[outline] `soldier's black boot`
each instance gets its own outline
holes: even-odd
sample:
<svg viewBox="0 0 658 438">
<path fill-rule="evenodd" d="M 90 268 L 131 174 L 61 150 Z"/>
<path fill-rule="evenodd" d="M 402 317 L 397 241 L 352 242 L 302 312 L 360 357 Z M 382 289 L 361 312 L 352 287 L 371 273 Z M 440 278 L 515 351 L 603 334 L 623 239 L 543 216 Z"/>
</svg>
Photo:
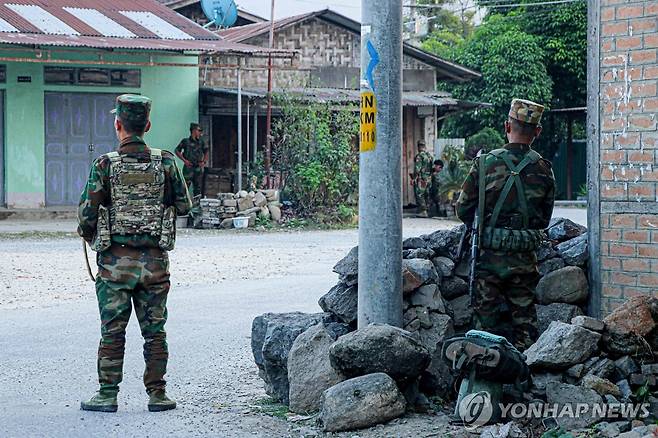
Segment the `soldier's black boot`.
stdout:
<svg viewBox="0 0 658 438">
<path fill-rule="evenodd" d="M 151 412 L 157 412 L 169 410 L 176 408 L 176 402 L 168 398 L 164 390 L 157 390 L 150 393 L 149 395 L 148 410 Z"/>
<path fill-rule="evenodd" d="M 115 412 L 118 410 L 117 395 L 117 391 L 100 390 L 88 401 L 81 401 L 81 409 L 88 411 L 111 412 Z"/>
</svg>

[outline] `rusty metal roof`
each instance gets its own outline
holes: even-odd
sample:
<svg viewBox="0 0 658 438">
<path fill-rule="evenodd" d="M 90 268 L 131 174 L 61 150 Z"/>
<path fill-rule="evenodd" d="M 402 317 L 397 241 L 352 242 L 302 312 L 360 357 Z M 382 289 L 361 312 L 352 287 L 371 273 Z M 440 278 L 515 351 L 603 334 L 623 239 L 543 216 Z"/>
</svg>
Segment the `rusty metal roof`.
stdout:
<svg viewBox="0 0 658 438">
<path fill-rule="evenodd" d="M 294 88 L 296 89 L 275 90 L 274 93 L 285 93 L 305 101 L 320 103 L 353 104 L 357 105 L 360 100 L 360 90 L 329 88 Z M 486 104 L 463 101 L 453 98 L 449 93 L 440 91 L 426 92 L 419 92 L 405 91 L 403 94 L 403 106 L 417 107 L 426 106 L 434 106 L 445 109 L 465 109 L 490 106 Z M 214 94 L 237 95 L 237 89 L 229 88 L 214 88 L 202 87 L 201 91 L 207 93 Z M 265 98 L 267 95 L 267 90 L 263 89 L 243 89 L 242 93 L 244 97 L 257 98 Z"/>
<path fill-rule="evenodd" d="M 404 54 L 434 67 L 437 71 L 439 80 L 463 82 L 481 77 L 480 73 L 458 64 L 443 59 L 410 44 L 404 42 L 403 47 Z M 318 18 L 336 25 L 356 34 L 360 35 L 361 29 L 360 23 L 329 9 L 322 10 L 288 17 L 274 21 L 275 31 L 279 31 L 291 26 L 314 18 Z M 271 24 L 268 22 L 256 23 L 244 26 L 235 27 L 219 31 L 218 34 L 229 41 L 243 43 L 252 38 L 268 34 Z"/>
<path fill-rule="evenodd" d="M 271 50 L 228 41 L 154 0 L 0 0 L 0 44 L 31 46 L 51 46 L 82 47 L 104 49 L 128 49 L 152 51 L 193 52 L 217 52 L 241 54 L 261 54 L 270 53 L 281 56 L 291 56 L 290 52 L 283 50 Z"/>
</svg>

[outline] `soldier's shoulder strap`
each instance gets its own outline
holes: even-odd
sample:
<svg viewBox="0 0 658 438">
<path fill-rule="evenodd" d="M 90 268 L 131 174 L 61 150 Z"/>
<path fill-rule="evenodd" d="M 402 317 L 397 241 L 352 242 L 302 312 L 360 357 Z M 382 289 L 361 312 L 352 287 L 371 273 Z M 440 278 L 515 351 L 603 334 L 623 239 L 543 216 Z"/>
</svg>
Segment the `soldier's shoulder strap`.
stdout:
<svg viewBox="0 0 658 438">
<path fill-rule="evenodd" d="M 150 148 L 150 157 L 152 161 L 162 161 L 162 149 Z"/>
<path fill-rule="evenodd" d="M 478 154 L 477 160 L 479 161 L 478 178 L 478 209 L 477 214 L 479 215 L 478 228 L 478 235 L 481 239 L 484 226 L 484 220 L 486 189 L 486 158 L 487 154 Z"/>
<path fill-rule="evenodd" d="M 122 159 L 120 154 L 116 151 L 112 151 L 106 154 L 106 155 L 110 162 L 109 170 L 110 176 L 114 175 L 114 165 L 118 163 L 121 163 Z"/>
<path fill-rule="evenodd" d="M 504 153 L 496 151 L 498 157 L 502 158 L 510 173 L 502 190 L 494 209 L 489 227 L 495 228 L 497 220 L 508 195 L 512 188 L 512 186 L 516 186 L 519 205 L 522 215 L 524 228 L 529 228 L 529 215 L 523 182 L 520 176 L 521 173 L 528 165 L 537 163 L 542 158 L 539 153 L 531 149 L 525 155 L 518 165 L 514 165 L 507 150 L 503 149 Z"/>
</svg>

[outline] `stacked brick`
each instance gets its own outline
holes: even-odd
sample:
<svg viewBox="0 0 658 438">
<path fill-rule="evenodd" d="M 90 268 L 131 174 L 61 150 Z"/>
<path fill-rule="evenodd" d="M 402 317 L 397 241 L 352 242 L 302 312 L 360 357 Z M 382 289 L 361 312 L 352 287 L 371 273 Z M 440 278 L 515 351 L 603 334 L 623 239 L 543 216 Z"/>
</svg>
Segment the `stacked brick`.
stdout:
<svg viewBox="0 0 658 438">
<path fill-rule="evenodd" d="M 600 0 L 600 153 L 599 182 L 600 204 L 601 303 L 603 312 L 608 313 L 633 296 L 658 294 L 658 136 L 656 112 L 658 108 L 658 1 Z"/>
</svg>

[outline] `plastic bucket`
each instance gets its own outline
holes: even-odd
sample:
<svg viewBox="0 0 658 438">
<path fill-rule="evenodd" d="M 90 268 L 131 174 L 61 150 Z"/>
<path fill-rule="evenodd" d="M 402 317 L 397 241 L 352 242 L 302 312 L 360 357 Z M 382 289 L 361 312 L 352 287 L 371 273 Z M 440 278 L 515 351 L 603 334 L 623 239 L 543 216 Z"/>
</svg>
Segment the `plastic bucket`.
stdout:
<svg viewBox="0 0 658 438">
<path fill-rule="evenodd" d="M 233 224 L 234 228 L 239 229 L 249 228 L 248 227 L 249 221 L 249 217 L 236 217 L 234 218 L 233 219 Z"/>
</svg>

